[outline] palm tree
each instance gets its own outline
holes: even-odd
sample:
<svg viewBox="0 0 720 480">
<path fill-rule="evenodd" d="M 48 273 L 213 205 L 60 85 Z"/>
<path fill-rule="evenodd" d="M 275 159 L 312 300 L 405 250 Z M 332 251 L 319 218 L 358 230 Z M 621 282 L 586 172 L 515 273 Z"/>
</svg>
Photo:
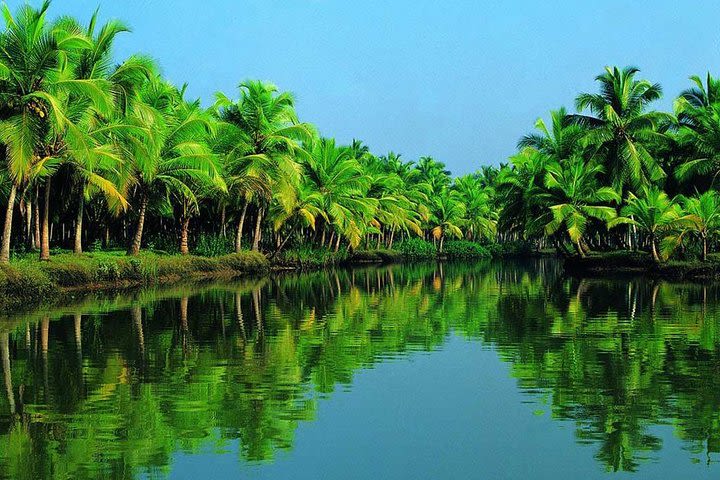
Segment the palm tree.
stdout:
<svg viewBox="0 0 720 480">
<path fill-rule="evenodd" d="M 111 49 L 117 35 L 131 30 L 119 20 L 111 20 L 97 30 L 97 10 L 91 18 L 87 27 L 80 26 L 72 17 L 64 17 L 59 23 L 65 30 L 84 36 L 90 44 L 88 48 L 77 51 L 71 58 L 71 68 L 75 79 L 106 84 L 113 97 L 113 107 L 112 118 L 108 118 L 108 112 L 100 112 L 89 102 L 75 96 L 68 98 L 79 127 L 74 133 L 77 141 L 69 145 L 74 147 L 67 152 L 67 163 L 71 166 L 78 193 L 78 203 L 75 229 L 74 252 L 78 254 L 82 253 L 82 234 L 84 205 L 86 198 L 97 192 L 103 193 L 112 202 L 119 204 L 123 209 L 127 207 L 127 202 L 111 180 L 118 178 L 116 166 L 123 161 L 115 146 L 114 137 L 115 131 L 132 128 L 124 122 L 124 117 L 136 97 L 137 90 L 153 74 L 155 67 L 153 61 L 141 56 L 133 56 L 118 66 L 112 67 Z"/>
<path fill-rule="evenodd" d="M 659 84 L 652 84 L 645 80 L 638 80 L 634 77 L 640 70 L 634 67 L 626 67 L 622 70 L 617 67 L 606 67 L 605 72 L 595 78 L 600 84 L 600 94 L 582 93 L 576 98 L 576 108 L 580 111 L 589 110 L 591 115 L 578 114 L 571 116 L 574 122 L 587 128 L 585 142 L 599 153 L 604 160 L 604 167 L 616 189 L 628 186 L 634 188 L 665 177 L 665 172 L 650 152 L 653 144 L 664 142 L 666 137 L 659 132 L 659 128 L 672 120 L 667 114 L 656 112 L 645 112 L 647 106 L 661 97 L 662 90 Z"/>
<path fill-rule="evenodd" d="M 157 77 L 148 81 L 140 91 L 139 100 L 134 106 L 131 118 L 143 127 L 126 136 L 128 159 L 125 173 L 129 188 L 134 189 L 137 202 L 138 217 L 135 234 L 128 249 L 128 255 L 137 255 L 140 250 L 147 208 L 152 195 L 168 198 L 172 196 L 181 200 L 187 208 L 180 224 L 184 230 L 187 226 L 186 218 L 189 213 L 189 205 L 196 203 L 196 185 L 218 181 L 220 174 L 216 158 L 205 141 L 212 131 L 212 125 L 208 116 L 200 107 L 198 102 L 188 103 L 183 98 L 183 92 Z"/>
<path fill-rule="evenodd" d="M 708 241 L 714 237 L 720 229 L 720 195 L 714 190 L 710 190 L 698 196 L 687 198 L 681 198 L 684 208 L 688 215 L 692 216 L 692 228 L 700 238 L 702 242 L 702 260 L 706 262 L 708 253 Z"/>
<path fill-rule="evenodd" d="M 674 233 L 693 224 L 695 220 L 692 215 L 686 215 L 681 206 L 677 201 L 669 198 L 667 194 L 655 186 L 644 186 L 640 197 L 630 192 L 626 205 L 621 211 L 622 216 L 617 217 L 609 221 L 608 226 L 613 227 L 619 224 L 633 224 L 648 235 L 652 257 L 654 261 L 659 262 L 662 258 L 658 252 L 657 240 L 663 236 L 664 244 L 668 249 L 676 245 L 680 236 Z M 670 253 L 666 251 L 662 253 L 666 256 Z"/>
<path fill-rule="evenodd" d="M 711 77 L 708 73 L 707 80 L 704 86 L 698 77 L 690 77 L 698 86 L 682 93 L 675 103 L 675 109 L 679 125 L 677 136 L 677 142 L 689 152 L 689 158 L 682 162 L 676 169 L 675 173 L 679 180 L 687 180 L 695 175 L 712 175 L 711 187 L 720 171 L 720 81 Z"/>
<path fill-rule="evenodd" d="M 460 194 L 462 202 L 465 206 L 467 214 L 466 229 L 466 234 L 471 240 L 484 239 L 493 239 L 497 230 L 497 214 L 491 203 L 491 199 L 494 194 L 494 190 L 490 187 L 483 187 L 483 178 L 478 174 L 469 174 L 455 179 L 452 188 Z"/>
<path fill-rule="evenodd" d="M 620 202 L 620 195 L 610 187 L 600 187 L 597 178 L 603 171 L 602 167 L 594 162 L 586 163 L 582 157 L 576 156 L 564 164 L 552 163 L 546 166 L 545 186 L 548 190 L 547 203 L 552 214 L 552 218 L 545 227 L 546 234 L 551 235 L 563 227 L 580 256 L 585 256 L 589 250 L 582 240 L 587 227 L 588 220 L 592 218 L 606 222 L 616 217 L 616 210 L 612 207 L 600 204 L 608 202 Z"/>
<path fill-rule="evenodd" d="M 461 228 L 466 212 L 465 206 L 462 202 L 458 192 L 450 190 L 445 190 L 433 198 L 433 206 L 431 219 L 432 233 L 434 239 L 439 240 L 439 253 L 443 253 L 444 243 L 446 237 L 451 236 L 462 239 L 463 235 Z"/>
<path fill-rule="evenodd" d="M 99 108 L 108 105 L 103 83 L 73 78 L 67 59 L 89 46 L 88 40 L 80 33 L 63 28 L 62 23 L 55 28 L 45 20 L 50 3 L 46 0 L 38 10 L 23 4 L 14 16 L 5 4 L 1 6 L 7 28 L 0 36 L 0 103 L 4 106 L 0 110 L 0 140 L 6 147 L 7 169 L 12 181 L 6 213 L 0 257 L 0 262 L 8 263 L 13 210 L 17 189 L 43 174 L 46 178 L 45 211 L 43 217 L 43 236 L 41 258 L 49 259 L 48 217 L 50 178 L 49 174 L 64 152 L 68 138 L 77 138 L 78 128 L 70 119 L 71 113 L 67 100 L 71 96 L 88 100 L 93 105 Z"/>
<path fill-rule="evenodd" d="M 563 106 L 560 109 L 550 112 L 551 122 L 551 129 L 547 126 L 543 119 L 538 119 L 535 124 L 535 128 L 541 132 L 525 135 L 518 143 L 518 148 L 522 149 L 524 148 L 531 147 L 553 158 L 559 162 L 566 160 L 581 149 L 580 141 L 586 132 L 583 126 L 573 121 L 573 116 L 569 115 Z"/>
<path fill-rule="evenodd" d="M 323 216 L 333 228 L 336 236 L 335 250 L 339 248 L 341 238 L 345 237 L 351 247 L 356 248 L 360 243 L 365 223 L 374 216 L 378 201 L 367 196 L 371 179 L 364 173 L 351 148 L 342 146 L 338 147 L 333 139 L 319 139 L 313 143 L 309 156 L 303 164 L 303 180 L 309 184 L 313 190 L 320 193 Z"/>
<path fill-rule="evenodd" d="M 240 100 L 233 101 L 222 93 L 218 93 L 215 107 L 221 120 L 231 126 L 227 136 L 234 140 L 228 144 L 226 167 L 230 175 L 238 176 L 249 171 L 263 173 L 256 178 L 266 183 L 265 191 L 270 192 L 288 206 L 294 204 L 294 193 L 299 182 L 299 167 L 297 161 L 298 157 L 307 156 L 298 142 L 309 140 L 313 135 L 312 128 L 307 124 L 298 122 L 294 107 L 294 100 L 291 94 L 287 92 L 278 93 L 277 87 L 271 84 L 258 81 L 247 81 L 240 84 Z M 252 249 L 259 250 L 261 231 L 261 224 L 266 206 L 271 197 L 270 195 L 253 198 L 250 191 L 246 191 L 246 196 L 256 201 L 257 205 L 255 232 Z M 238 235 L 242 235 L 243 214 L 238 226 Z M 274 195 L 282 191 L 282 195 Z M 236 245 L 240 243 L 238 238 Z"/>
</svg>

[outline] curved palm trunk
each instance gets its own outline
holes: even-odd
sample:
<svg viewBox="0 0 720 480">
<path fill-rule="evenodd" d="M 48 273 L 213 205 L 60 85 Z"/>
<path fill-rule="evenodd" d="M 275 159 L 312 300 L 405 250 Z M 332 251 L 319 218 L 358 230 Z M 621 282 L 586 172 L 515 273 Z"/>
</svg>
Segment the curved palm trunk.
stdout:
<svg viewBox="0 0 720 480">
<path fill-rule="evenodd" d="M 75 227 L 74 246 L 74 254 L 83 254 L 82 243 L 82 236 L 84 205 L 84 195 L 82 191 L 79 196 L 79 200 L 76 221 Z"/>
<path fill-rule="evenodd" d="M 238 223 L 235 240 L 235 253 L 241 253 L 242 245 L 242 238 L 244 223 L 248 205 L 246 202 L 243 207 L 241 215 Z"/>
<path fill-rule="evenodd" d="M 442 235 L 440 239 L 439 246 L 439 253 L 443 253 L 443 249 L 444 245 L 445 235 Z"/>
<path fill-rule="evenodd" d="M 180 248 L 180 252 L 183 256 L 189 254 L 188 240 L 190 216 L 185 214 L 181 220 L 181 233 Z"/>
<path fill-rule="evenodd" d="M 2 240 L 2 245 L 0 249 L 0 263 L 8 263 L 10 256 L 10 244 L 12 225 L 12 221 L 15 198 L 18 189 L 13 181 L 8 200 L 4 224 Z"/>
<path fill-rule="evenodd" d="M 261 238 L 261 225 L 262 219 L 264 212 L 264 208 L 259 208 L 257 213 L 255 229 L 253 242 L 252 249 L 254 251 L 259 251 L 259 246 Z"/>
<path fill-rule="evenodd" d="M 651 242 L 651 248 L 652 256 L 654 261 L 659 263 L 661 259 L 657 252 L 655 236 L 653 235 L 650 240 Z"/>
<path fill-rule="evenodd" d="M 141 245 L 144 226 L 145 217 L 147 208 L 148 200 L 147 195 L 143 194 L 141 201 L 141 203 L 136 231 L 130 246 L 127 252 L 128 255 L 136 255 L 139 253 Z"/>
<path fill-rule="evenodd" d="M 47 261 L 50 259 L 50 247 L 49 218 L 50 202 L 51 178 L 49 177 L 46 182 L 44 193 L 44 209 L 42 218 L 41 235 L 41 243 L 40 260 Z"/>
</svg>

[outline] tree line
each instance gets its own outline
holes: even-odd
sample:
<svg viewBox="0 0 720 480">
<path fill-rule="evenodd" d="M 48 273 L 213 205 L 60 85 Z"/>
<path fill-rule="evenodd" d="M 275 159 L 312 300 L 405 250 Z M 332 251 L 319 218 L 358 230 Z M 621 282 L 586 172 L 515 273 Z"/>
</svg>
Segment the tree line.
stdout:
<svg viewBox="0 0 720 480">
<path fill-rule="evenodd" d="M 338 252 L 359 249 L 390 249 L 409 238 L 424 238 L 442 253 L 447 237 L 489 244 L 519 241 L 583 256 L 592 250 L 647 249 L 657 261 L 675 252 L 708 256 L 720 224 L 720 204 L 714 184 L 720 168 L 720 83 L 709 75 L 679 96 L 671 113 L 650 110 L 650 104 L 661 97 L 661 86 L 638 78 L 638 68 L 609 68 L 597 78 L 600 92 L 578 95 L 575 114 L 562 109 L 552 112 L 550 124 L 538 119 L 536 132 L 520 139 L 518 153 L 499 166 L 483 166 L 476 173 L 453 178 L 443 163 L 429 157 L 407 162 L 398 154 L 375 155 L 359 140 L 343 146 L 321 135 L 312 124 L 298 120 L 293 96 L 264 81 L 245 81 L 231 95 L 219 92 L 209 109 L 161 76 L 155 60 L 139 54 L 114 64 L 112 45 L 117 37 L 131 30 L 118 19 L 99 25 L 97 13 L 86 24 L 67 16 L 48 21 L 49 0 L 37 8 L 25 4 L 13 13 L 4 5 L 5 30 L 0 34 L 0 147 L 5 160 L 0 171 L 0 196 L 6 204 L 0 251 L 0 262 L 9 262 L 11 251 L 39 250 L 41 259 L 49 260 L 51 244 L 81 253 L 90 245 L 108 248 L 122 247 L 135 256 L 150 238 L 170 238 L 184 255 L 202 234 L 232 240 L 231 250 L 256 249 L 273 256 L 285 249 L 301 245 Z"/>
</svg>

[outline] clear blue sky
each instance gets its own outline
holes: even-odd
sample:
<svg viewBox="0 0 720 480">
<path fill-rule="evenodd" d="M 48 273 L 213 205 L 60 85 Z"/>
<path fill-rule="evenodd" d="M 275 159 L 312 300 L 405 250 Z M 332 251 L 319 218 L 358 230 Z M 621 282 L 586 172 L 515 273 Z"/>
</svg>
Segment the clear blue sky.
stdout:
<svg viewBox="0 0 720 480">
<path fill-rule="evenodd" d="M 531 130 L 535 119 L 564 104 L 570 109 L 578 91 L 595 91 L 594 78 L 607 65 L 637 65 L 645 78 L 662 83 L 666 96 L 657 106 L 670 109 L 673 97 L 689 85 L 687 76 L 711 71 L 720 76 L 720 2 L 664 0 L 544 1 L 322 0 L 55 0 L 52 14 L 67 13 L 87 19 L 99 2 L 103 18 L 118 17 L 130 24 L 135 32 L 120 39 L 115 53 L 119 59 L 139 50 L 158 59 L 167 77 L 175 83 L 189 83 L 189 93 L 209 104 L 216 89 L 233 95 L 240 80 L 251 78 L 266 79 L 295 94 L 301 119 L 316 124 L 324 135 L 334 136 L 344 143 L 359 137 L 378 155 L 392 149 L 410 160 L 426 154 L 445 162 L 455 173 L 471 172 L 483 164 L 496 164 L 513 154 L 518 137 Z M 12 0 L 7 3 L 13 8 L 22 1 Z"/>
</svg>

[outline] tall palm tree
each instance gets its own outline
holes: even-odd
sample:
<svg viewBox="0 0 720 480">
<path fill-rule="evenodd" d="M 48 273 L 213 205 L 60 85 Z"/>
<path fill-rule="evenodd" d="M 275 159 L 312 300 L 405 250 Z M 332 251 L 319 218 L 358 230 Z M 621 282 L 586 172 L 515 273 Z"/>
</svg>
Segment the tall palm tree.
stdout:
<svg viewBox="0 0 720 480">
<path fill-rule="evenodd" d="M 135 55 L 114 68 L 112 61 L 112 46 L 117 36 L 131 30 L 119 20 L 112 20 L 97 28 L 98 14 L 96 10 L 86 28 L 70 17 L 65 17 L 58 23 L 63 29 L 84 36 L 89 43 L 88 47 L 74 53 L 70 58 L 72 74 L 75 79 L 91 82 L 101 82 L 106 85 L 112 95 L 112 112 L 98 111 L 91 103 L 72 95 L 68 100 L 79 128 L 76 132 L 77 141 L 70 146 L 76 147 L 67 152 L 67 163 L 71 166 L 78 195 L 78 202 L 75 226 L 74 253 L 82 253 L 82 234 L 84 205 L 86 198 L 97 192 L 102 193 L 112 201 L 126 209 L 127 202 L 111 179 L 118 177 L 116 167 L 122 160 L 114 141 L 116 131 L 133 128 L 124 121 L 124 117 L 136 97 L 137 90 L 156 70 L 154 63 L 148 58 Z"/>
<path fill-rule="evenodd" d="M 131 118 L 143 128 L 126 136 L 128 160 L 125 175 L 130 189 L 134 190 L 138 215 L 135 233 L 128 249 L 128 255 L 138 255 L 141 246 L 145 219 L 150 200 L 153 195 L 168 198 L 173 196 L 190 205 L 196 202 L 196 185 L 216 181 L 220 176 L 216 158 L 205 141 L 212 131 L 212 124 L 198 102 L 188 103 L 183 98 L 183 93 L 173 86 L 156 77 L 148 81 L 140 91 L 139 100 L 134 106 Z M 182 227 L 187 226 L 183 220 Z"/>
<path fill-rule="evenodd" d="M 551 235 L 563 227 L 580 256 L 585 256 L 589 250 L 583 241 L 587 226 L 588 220 L 593 218 L 605 222 L 609 221 L 616 217 L 616 208 L 601 204 L 609 202 L 620 202 L 620 195 L 610 187 L 600 187 L 597 176 L 603 172 L 602 166 L 592 162 L 586 164 L 582 157 L 576 156 L 564 164 L 552 163 L 546 166 L 545 186 L 549 190 L 546 201 L 552 214 L 552 218 L 545 227 L 546 234 Z"/>
<path fill-rule="evenodd" d="M 298 142 L 310 140 L 313 136 L 312 128 L 307 124 L 299 122 L 295 113 L 294 100 L 291 94 L 287 92 L 278 93 L 277 87 L 271 84 L 258 81 L 247 81 L 240 84 L 240 98 L 235 102 L 222 93 L 218 93 L 215 107 L 221 120 L 231 126 L 234 132 L 228 132 L 228 136 L 234 139 L 227 153 L 226 167 L 229 174 L 237 176 L 249 171 L 262 172 L 257 178 L 267 184 L 265 191 L 270 192 L 288 206 L 294 203 L 294 193 L 299 182 L 299 174 L 298 157 L 308 156 Z M 270 195 L 256 197 L 246 196 L 256 202 L 257 209 L 255 231 L 252 249 L 259 250 L 261 231 L 261 224 Z M 242 223 L 245 219 L 243 214 L 238 227 L 238 235 L 242 235 Z M 251 168 L 247 164 L 254 164 Z M 276 195 L 279 191 L 283 195 Z"/>
<path fill-rule="evenodd" d="M 6 147 L 7 169 L 12 181 L 6 213 L 0 257 L 0 262 L 8 262 L 13 208 L 18 188 L 40 175 L 46 176 L 45 210 L 43 217 L 43 236 L 41 258 L 49 258 L 48 217 L 50 178 L 48 174 L 57 163 L 67 144 L 78 138 L 79 129 L 71 119 L 69 97 L 86 99 L 100 109 L 108 105 L 107 93 L 102 82 L 82 80 L 73 77 L 68 59 L 91 44 L 81 33 L 66 29 L 61 24 L 55 29 L 46 19 L 50 2 L 46 0 L 38 9 L 23 4 L 14 16 L 5 4 L 1 6 L 7 28 L 0 36 L 0 140 Z"/>
<path fill-rule="evenodd" d="M 665 177 L 665 172 L 651 153 L 652 144 L 666 141 L 665 136 L 658 130 L 666 123 L 672 120 L 667 114 L 653 111 L 646 111 L 648 105 L 660 98 L 662 94 L 661 85 L 634 78 L 640 70 L 634 67 L 606 67 L 605 72 L 595 78 L 600 83 L 600 93 L 581 93 L 576 100 L 576 107 L 580 112 L 588 110 L 590 115 L 578 114 L 572 116 L 574 122 L 589 129 L 584 141 L 601 155 L 604 161 L 603 166 L 617 190 L 623 187 L 637 188 L 649 182 L 656 181 Z"/>
<path fill-rule="evenodd" d="M 445 190 L 433 198 L 432 203 L 432 208 L 431 225 L 433 238 L 439 241 L 438 253 L 443 253 L 445 239 L 449 236 L 460 238 L 464 237 L 461 228 L 466 212 L 465 205 L 463 204 L 459 193 L 452 190 Z"/>
<path fill-rule="evenodd" d="M 720 171 L 720 81 L 712 77 L 708 74 L 705 85 L 696 77 L 690 77 L 697 86 L 682 93 L 675 103 L 675 109 L 679 125 L 677 136 L 677 142 L 689 152 L 687 158 L 679 164 L 675 171 L 676 176 L 682 181 L 687 180 L 696 175 L 711 176 L 711 187 Z"/>
<path fill-rule="evenodd" d="M 319 139 L 313 143 L 309 156 L 303 164 L 303 179 L 316 191 L 321 194 L 323 215 L 333 228 L 336 236 L 335 250 L 339 248 L 341 238 L 344 237 L 354 249 L 361 242 L 364 224 L 373 217 L 378 201 L 367 196 L 371 178 L 364 173 L 351 148 L 343 146 L 337 146 L 334 139 Z"/>
</svg>

